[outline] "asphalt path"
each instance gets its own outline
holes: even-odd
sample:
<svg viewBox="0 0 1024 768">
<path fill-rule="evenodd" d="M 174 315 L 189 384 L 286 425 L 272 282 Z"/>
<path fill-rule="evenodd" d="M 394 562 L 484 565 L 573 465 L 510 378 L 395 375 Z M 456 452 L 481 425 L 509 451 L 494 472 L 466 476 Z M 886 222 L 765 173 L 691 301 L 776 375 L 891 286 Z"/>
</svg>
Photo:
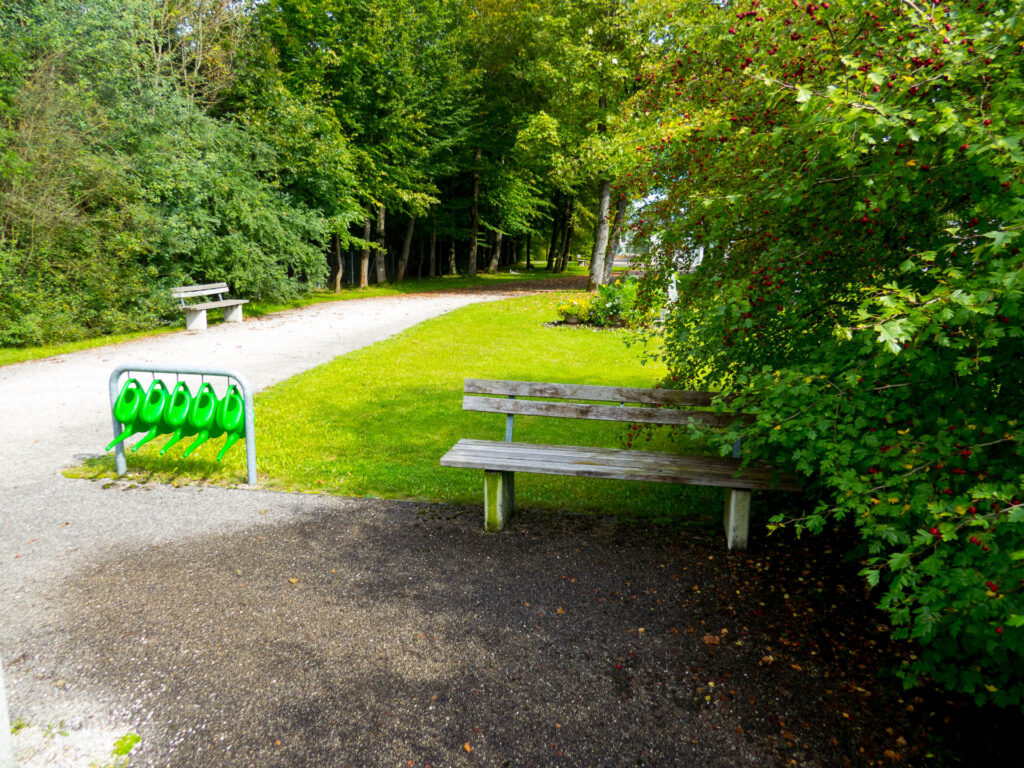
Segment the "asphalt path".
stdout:
<svg viewBox="0 0 1024 768">
<path fill-rule="evenodd" d="M 256 488 L 186 487 L 67 479 L 60 470 L 101 452 L 111 432 L 106 379 L 114 365 L 129 362 L 236 368 L 260 389 L 446 311 L 499 294 L 449 294 L 338 302 L 194 332 L 181 332 L 0 369 L 0 646 L 19 766 L 77 767 L 108 764 L 115 740 L 130 732 L 142 737 L 130 765 L 192 768 L 333 766 L 606 765 L 756 766 L 766 764 L 766 753 L 727 706 L 694 693 L 690 660 L 706 653 L 681 604 L 708 598 L 696 612 L 714 613 L 716 578 L 707 562 L 721 557 L 719 542 L 649 540 L 607 519 L 521 513 L 506 534 L 483 534 L 479 508 L 272 492 Z"/>
</svg>

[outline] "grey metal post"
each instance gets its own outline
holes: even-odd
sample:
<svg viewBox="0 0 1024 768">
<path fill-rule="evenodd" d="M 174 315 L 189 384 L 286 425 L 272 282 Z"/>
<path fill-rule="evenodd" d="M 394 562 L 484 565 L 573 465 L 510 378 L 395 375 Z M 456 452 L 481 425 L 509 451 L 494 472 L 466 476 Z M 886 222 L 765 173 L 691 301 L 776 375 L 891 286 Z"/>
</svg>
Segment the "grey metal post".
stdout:
<svg viewBox="0 0 1024 768">
<path fill-rule="evenodd" d="M 2 664 L 0 664 L 0 768 L 15 768 L 15 762 L 12 735 L 3 677 Z"/>
<path fill-rule="evenodd" d="M 221 376 L 234 380 L 242 390 L 245 412 L 245 437 L 247 472 L 247 484 L 254 486 L 257 482 L 257 468 L 255 446 L 254 406 L 253 391 L 246 378 L 241 374 L 230 369 L 214 368 L 185 368 L 140 363 L 118 365 L 110 375 L 109 383 L 110 403 L 115 437 L 123 431 L 123 427 L 113 415 L 113 407 L 120 389 L 120 379 L 123 374 L 131 372 L 150 373 L 164 373 L 180 375 Z M 123 441 L 116 445 L 115 461 L 118 476 L 124 475 L 127 470 Z"/>
<path fill-rule="evenodd" d="M 505 442 L 512 442 L 513 437 L 514 419 L 514 414 L 506 414 L 506 425 Z M 517 396 L 511 395 L 507 398 L 514 401 Z"/>
</svg>

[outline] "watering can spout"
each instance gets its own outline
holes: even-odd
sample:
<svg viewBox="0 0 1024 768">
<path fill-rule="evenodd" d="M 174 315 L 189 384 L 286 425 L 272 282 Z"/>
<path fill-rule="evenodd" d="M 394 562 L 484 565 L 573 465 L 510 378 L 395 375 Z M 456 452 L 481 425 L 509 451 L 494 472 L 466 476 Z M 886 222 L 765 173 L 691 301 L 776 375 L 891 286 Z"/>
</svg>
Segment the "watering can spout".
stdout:
<svg viewBox="0 0 1024 768">
<path fill-rule="evenodd" d="M 145 436 L 132 447 L 132 451 L 135 452 L 144 445 L 156 437 L 161 433 L 158 425 L 154 425 L 146 434 Z"/>
<path fill-rule="evenodd" d="M 165 455 L 170 448 L 184 437 L 184 428 L 179 428 L 174 431 L 171 438 L 160 450 L 158 455 Z"/>
<path fill-rule="evenodd" d="M 243 436 L 238 433 L 229 433 L 223 446 L 215 459 L 219 462 L 230 448 Z"/>
<path fill-rule="evenodd" d="M 197 433 L 197 439 L 183 452 L 183 458 L 187 458 L 192 452 L 209 439 L 210 435 L 209 430 L 202 430 Z"/>
<path fill-rule="evenodd" d="M 126 439 L 136 432 L 133 425 L 129 424 L 127 428 L 122 433 L 116 437 L 109 443 L 107 445 L 105 450 L 109 451 L 110 450 L 119 443 Z"/>
</svg>

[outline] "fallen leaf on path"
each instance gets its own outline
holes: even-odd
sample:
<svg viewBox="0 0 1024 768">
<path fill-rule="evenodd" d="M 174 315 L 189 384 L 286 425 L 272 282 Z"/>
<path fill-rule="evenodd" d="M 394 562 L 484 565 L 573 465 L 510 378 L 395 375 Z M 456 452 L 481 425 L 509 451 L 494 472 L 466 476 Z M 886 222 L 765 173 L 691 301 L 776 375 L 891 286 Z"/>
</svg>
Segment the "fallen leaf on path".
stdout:
<svg viewBox="0 0 1024 768">
<path fill-rule="evenodd" d="M 702 638 L 703 642 L 707 645 L 720 645 L 720 640 L 719 636 L 711 634 L 707 634 Z"/>
</svg>

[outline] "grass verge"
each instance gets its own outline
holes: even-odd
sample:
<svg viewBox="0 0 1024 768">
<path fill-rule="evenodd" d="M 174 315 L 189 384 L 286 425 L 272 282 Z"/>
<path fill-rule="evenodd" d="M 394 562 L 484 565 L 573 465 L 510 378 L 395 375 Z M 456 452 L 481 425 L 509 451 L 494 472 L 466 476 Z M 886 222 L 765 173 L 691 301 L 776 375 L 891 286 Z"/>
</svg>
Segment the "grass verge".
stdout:
<svg viewBox="0 0 1024 768">
<path fill-rule="evenodd" d="M 658 362 L 641 363 L 636 348 L 626 348 L 624 331 L 546 326 L 568 294 L 553 293 L 470 306 L 418 325 L 397 336 L 345 356 L 263 391 L 256 398 L 256 438 L 261 484 L 270 488 L 386 498 L 410 498 L 472 504 L 482 504 L 482 472 L 440 467 L 439 458 L 460 438 L 502 439 L 505 420 L 499 415 L 464 412 L 461 408 L 463 379 L 474 377 L 652 387 L 666 372 Z M 517 504 L 523 508 L 604 513 L 668 522 L 682 509 L 713 517 L 719 515 L 722 495 L 718 489 L 524 474 L 517 478 Z M 220 465 L 213 460 L 221 439 L 182 460 L 179 447 L 160 458 L 153 444 L 128 455 L 129 470 L 140 480 L 235 483 L 244 481 L 244 450 L 237 446 Z M 625 425 L 521 416 L 516 421 L 516 439 L 529 442 L 618 446 L 625 433 Z M 104 477 L 114 475 L 111 455 L 70 471 L 76 477 Z"/>
</svg>

